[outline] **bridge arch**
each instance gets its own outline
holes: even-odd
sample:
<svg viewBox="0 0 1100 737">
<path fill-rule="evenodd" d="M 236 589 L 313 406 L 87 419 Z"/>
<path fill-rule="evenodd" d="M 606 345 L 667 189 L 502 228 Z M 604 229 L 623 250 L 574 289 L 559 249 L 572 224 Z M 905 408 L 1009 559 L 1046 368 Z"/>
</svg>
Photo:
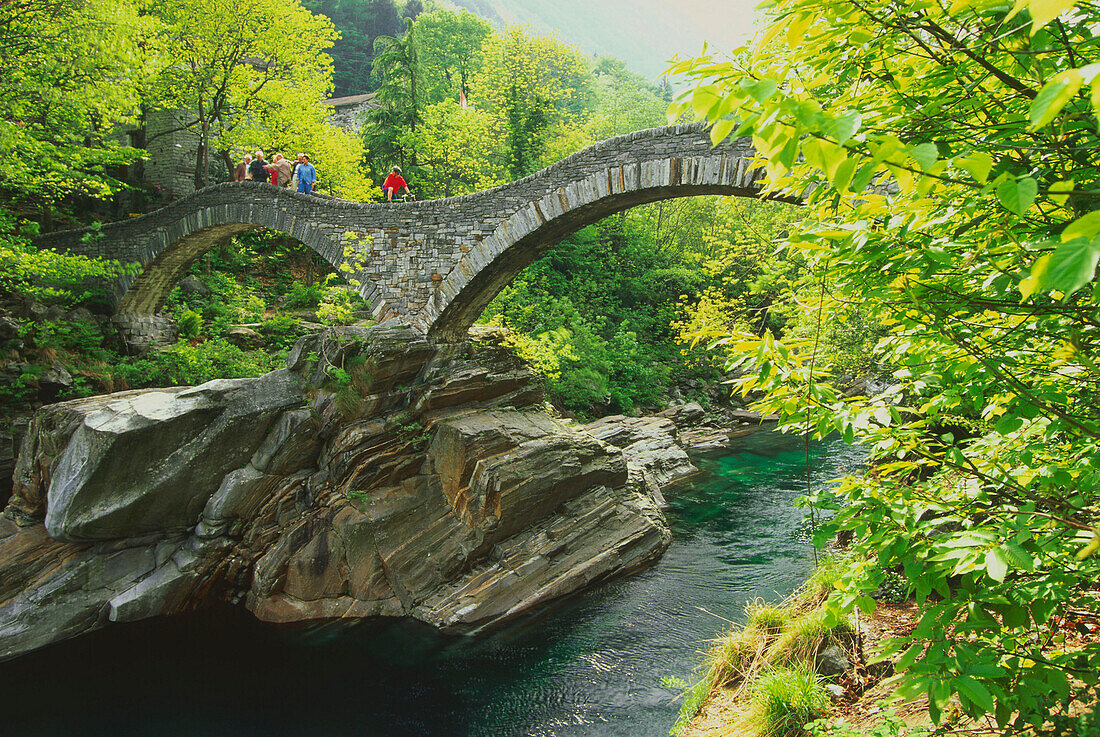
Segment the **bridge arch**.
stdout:
<svg viewBox="0 0 1100 737">
<path fill-rule="evenodd" d="M 458 340 L 463 336 L 489 303 L 529 265 L 550 250 L 565 236 L 616 213 L 640 205 L 667 199 L 713 194 L 758 197 L 757 181 L 763 173 L 752 166 L 753 149 L 743 145 L 735 149 L 612 165 L 579 177 L 531 202 L 501 222 L 496 230 L 463 257 L 438 288 L 436 300 L 421 313 L 419 321 L 428 328 L 429 335 L 440 340 Z"/>
<path fill-rule="evenodd" d="M 330 230 L 320 226 L 315 198 L 253 182 L 215 185 L 152 213 L 131 220 L 108 224 L 97 230 L 87 229 L 49 234 L 37 239 L 40 246 L 93 257 L 113 259 L 134 267 L 106 286 L 117 315 L 154 315 L 163 307 L 172 289 L 196 260 L 229 237 L 253 229 L 266 228 L 283 233 L 303 243 L 337 270 L 344 264 L 343 246 Z M 360 280 L 360 291 L 369 294 L 378 292 L 371 279 Z"/>
</svg>

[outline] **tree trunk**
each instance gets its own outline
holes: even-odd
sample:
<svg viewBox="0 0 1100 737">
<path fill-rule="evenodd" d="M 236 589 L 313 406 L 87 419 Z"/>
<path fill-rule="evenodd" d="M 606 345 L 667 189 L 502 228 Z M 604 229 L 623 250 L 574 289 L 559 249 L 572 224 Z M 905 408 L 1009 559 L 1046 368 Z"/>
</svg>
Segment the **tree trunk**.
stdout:
<svg viewBox="0 0 1100 737">
<path fill-rule="evenodd" d="M 220 150 L 219 154 L 227 170 L 231 175 L 235 170 L 235 163 L 230 154 L 231 152 L 227 150 Z"/>
</svg>

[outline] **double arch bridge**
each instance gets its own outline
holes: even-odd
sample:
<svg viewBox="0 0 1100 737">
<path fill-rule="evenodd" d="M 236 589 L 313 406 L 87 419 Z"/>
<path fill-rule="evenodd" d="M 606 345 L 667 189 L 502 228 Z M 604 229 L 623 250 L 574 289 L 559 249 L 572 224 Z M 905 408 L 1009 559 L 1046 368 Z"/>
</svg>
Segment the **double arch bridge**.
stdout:
<svg viewBox="0 0 1100 737">
<path fill-rule="evenodd" d="M 747 139 L 729 140 L 715 147 L 702 125 L 683 125 L 639 131 L 602 141 L 523 179 L 485 191 L 447 199 L 392 203 L 359 203 L 311 196 L 252 182 L 213 185 L 147 215 L 103 226 L 95 236 L 86 239 L 87 229 L 46 234 L 38 239 L 37 246 L 141 265 L 111 283 L 116 321 L 128 342 L 138 343 L 165 318 L 157 316 L 175 285 L 198 258 L 229 236 L 258 227 L 273 229 L 299 240 L 352 280 L 378 321 L 401 320 L 442 341 L 461 339 L 489 302 L 519 273 L 568 234 L 619 211 L 658 200 L 712 193 L 758 197 L 760 170 L 752 167 L 754 152 Z"/>
</svg>

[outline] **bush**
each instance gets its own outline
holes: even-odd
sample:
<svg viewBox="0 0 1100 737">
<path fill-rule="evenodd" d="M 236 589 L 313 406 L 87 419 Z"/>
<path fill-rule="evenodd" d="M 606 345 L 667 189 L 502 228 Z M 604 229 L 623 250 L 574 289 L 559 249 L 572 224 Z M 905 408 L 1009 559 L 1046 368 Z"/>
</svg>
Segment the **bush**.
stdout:
<svg viewBox="0 0 1100 737">
<path fill-rule="evenodd" d="M 587 367 L 582 367 L 564 373 L 560 380 L 551 383 L 551 390 L 556 399 L 566 408 L 580 413 L 587 414 L 606 406 L 610 398 L 609 377 Z"/>
<path fill-rule="evenodd" d="M 261 351 L 245 351 L 221 339 L 213 339 L 193 346 L 182 341 L 165 350 L 152 352 L 145 357 L 120 364 L 116 372 L 132 386 L 141 387 L 200 384 L 218 378 L 235 378 L 256 377 L 280 367 L 282 360 Z"/>
<path fill-rule="evenodd" d="M 13 225 L 10 219 L 0 216 L 0 293 L 17 294 L 38 302 L 59 305 L 69 308 L 82 304 L 93 306 L 104 306 L 108 304 L 107 293 L 104 286 L 107 281 L 126 272 L 128 268 L 116 262 L 35 249 L 27 236 L 16 235 L 11 232 Z"/>
<path fill-rule="evenodd" d="M 80 353 L 99 358 L 103 357 L 100 349 L 104 338 L 103 334 L 97 324 L 83 321 L 68 321 L 60 320 L 28 324 L 21 327 L 21 336 L 26 343 L 34 348 L 40 358 L 52 360 L 58 353 Z"/>
<path fill-rule="evenodd" d="M 927 728 L 919 726 L 909 727 L 905 721 L 897 716 L 892 710 L 886 709 L 886 702 L 880 702 L 880 708 L 884 709 L 879 723 L 866 730 L 858 729 L 842 720 L 830 724 L 824 719 L 814 721 L 807 725 L 807 729 L 812 737 L 899 737 L 903 735 L 907 737 L 925 737 L 929 732 Z"/>
<path fill-rule="evenodd" d="M 323 324 L 330 325 L 338 325 L 349 324 L 354 321 L 354 312 L 362 308 L 365 303 L 354 290 L 344 285 L 329 285 L 331 277 L 326 280 L 322 299 L 318 311 L 318 317 Z"/>
<path fill-rule="evenodd" d="M 203 325 L 202 316 L 198 313 L 191 310 L 184 310 L 177 318 L 178 331 L 181 338 L 196 338 L 200 335 Z"/>
<path fill-rule="evenodd" d="M 305 333 L 300 320 L 290 315 L 279 313 L 265 321 L 261 326 L 261 330 L 269 347 L 277 349 L 289 349 Z"/>
<path fill-rule="evenodd" d="M 314 284 L 307 287 L 300 282 L 294 281 L 286 295 L 286 306 L 292 308 L 311 307 L 317 307 L 320 303 L 324 295 L 324 287 L 320 284 Z"/>
</svg>

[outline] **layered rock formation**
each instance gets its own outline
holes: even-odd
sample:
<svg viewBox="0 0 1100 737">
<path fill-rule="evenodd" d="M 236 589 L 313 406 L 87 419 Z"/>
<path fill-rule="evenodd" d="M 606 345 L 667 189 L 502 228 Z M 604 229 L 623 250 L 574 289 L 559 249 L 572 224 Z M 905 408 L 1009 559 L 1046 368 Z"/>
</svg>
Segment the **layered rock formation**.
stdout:
<svg viewBox="0 0 1100 737">
<path fill-rule="evenodd" d="M 21 448 L 14 477 L 14 494 L 0 522 L 0 659 L 105 625 L 185 610 L 219 600 L 241 603 L 262 620 L 281 622 L 374 616 L 411 616 L 442 627 L 469 628 L 492 622 L 603 579 L 638 569 L 656 560 L 671 538 L 652 492 L 692 469 L 684 456 L 670 461 L 640 439 L 627 443 L 607 425 L 590 432 L 570 429 L 546 415 L 538 379 L 508 351 L 485 341 L 435 347 L 408 327 L 336 328 L 298 342 L 286 368 L 256 379 L 219 380 L 197 387 L 127 392 L 52 405 L 37 412 Z M 633 455 L 619 446 L 641 443 Z"/>
</svg>

